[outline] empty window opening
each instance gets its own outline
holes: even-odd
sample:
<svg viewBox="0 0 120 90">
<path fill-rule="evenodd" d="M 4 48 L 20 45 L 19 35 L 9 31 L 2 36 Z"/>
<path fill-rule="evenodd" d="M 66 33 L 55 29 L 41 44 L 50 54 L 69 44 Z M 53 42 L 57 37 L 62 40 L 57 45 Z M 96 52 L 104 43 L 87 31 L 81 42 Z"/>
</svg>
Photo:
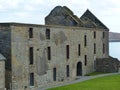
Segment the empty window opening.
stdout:
<svg viewBox="0 0 120 90">
<path fill-rule="evenodd" d="M 69 77 L 69 65 L 67 65 L 66 68 L 66 76 Z"/>
<path fill-rule="evenodd" d="M 51 60 L 51 47 L 47 47 L 47 52 L 48 60 Z"/>
<path fill-rule="evenodd" d="M 96 43 L 94 43 L 94 54 L 96 54 Z"/>
<path fill-rule="evenodd" d="M 46 39 L 50 39 L 50 29 L 46 29 Z"/>
<path fill-rule="evenodd" d="M 34 73 L 30 73 L 30 86 L 34 86 Z"/>
<path fill-rule="evenodd" d="M 30 47 L 29 50 L 29 56 L 30 64 L 33 64 L 33 56 L 34 58 L 33 51 L 33 47 Z"/>
<path fill-rule="evenodd" d="M 56 81 L 56 68 L 53 68 L 53 81 Z"/>
<path fill-rule="evenodd" d="M 94 60 L 94 70 L 96 70 L 96 60 Z"/>
<path fill-rule="evenodd" d="M 69 59 L 69 45 L 66 45 L 66 58 Z"/>
<path fill-rule="evenodd" d="M 33 38 L 33 28 L 29 28 L 29 38 Z"/>
<path fill-rule="evenodd" d="M 103 42 L 103 55 L 105 52 L 105 44 Z"/>
<path fill-rule="evenodd" d="M 94 31 L 94 40 L 96 37 L 96 31 Z"/>
<path fill-rule="evenodd" d="M 87 55 L 84 56 L 85 61 L 84 63 L 86 67 L 87 64 Z"/>
<path fill-rule="evenodd" d="M 81 45 L 79 43 L 78 48 L 78 56 L 82 55 L 81 54 Z"/>
<path fill-rule="evenodd" d="M 87 46 L 87 36 L 85 34 L 84 39 L 84 46 Z"/>
</svg>

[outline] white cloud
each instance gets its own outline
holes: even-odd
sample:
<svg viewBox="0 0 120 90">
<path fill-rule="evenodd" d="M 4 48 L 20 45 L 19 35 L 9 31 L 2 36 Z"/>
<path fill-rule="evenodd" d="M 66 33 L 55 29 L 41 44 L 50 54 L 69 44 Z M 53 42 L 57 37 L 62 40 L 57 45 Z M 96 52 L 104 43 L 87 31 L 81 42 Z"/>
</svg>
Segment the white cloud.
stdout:
<svg viewBox="0 0 120 90">
<path fill-rule="evenodd" d="M 20 2 L 20 0 L 0 0 L 0 4 L 2 7 L 2 9 L 9 9 L 16 8 Z"/>
<path fill-rule="evenodd" d="M 105 0 L 109 3 L 111 3 L 116 5 L 120 5 L 120 0 Z"/>
<path fill-rule="evenodd" d="M 18 13 L 14 13 L 13 15 L 20 18 L 22 17 L 25 18 L 29 16 L 30 15 L 26 12 L 16 12 Z"/>
<path fill-rule="evenodd" d="M 35 4 L 35 5 L 44 3 L 45 0 L 26 0 L 30 2 L 27 3 Z"/>
<path fill-rule="evenodd" d="M 106 8 L 103 12 L 104 15 L 111 16 L 116 15 L 120 15 L 120 7 L 115 7 L 113 8 L 109 7 L 111 8 Z"/>
</svg>

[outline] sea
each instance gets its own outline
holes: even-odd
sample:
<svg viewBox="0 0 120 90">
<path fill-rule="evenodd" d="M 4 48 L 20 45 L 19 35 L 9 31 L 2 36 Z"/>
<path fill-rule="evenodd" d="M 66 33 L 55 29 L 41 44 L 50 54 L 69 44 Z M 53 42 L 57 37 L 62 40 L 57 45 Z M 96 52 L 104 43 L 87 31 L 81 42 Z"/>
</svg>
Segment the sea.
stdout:
<svg viewBox="0 0 120 90">
<path fill-rule="evenodd" d="M 120 61 L 120 42 L 109 42 L 109 52 L 110 56 L 115 57 L 113 58 L 118 58 Z"/>
</svg>

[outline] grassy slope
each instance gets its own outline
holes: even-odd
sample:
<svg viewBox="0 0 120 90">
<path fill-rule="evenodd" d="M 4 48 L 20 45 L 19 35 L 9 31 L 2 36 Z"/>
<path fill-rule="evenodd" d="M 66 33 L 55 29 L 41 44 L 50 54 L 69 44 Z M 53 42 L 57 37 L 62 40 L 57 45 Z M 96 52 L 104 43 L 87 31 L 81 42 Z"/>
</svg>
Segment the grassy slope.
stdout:
<svg viewBox="0 0 120 90">
<path fill-rule="evenodd" d="M 120 75 L 111 75 L 113 76 L 108 76 L 97 78 L 90 80 L 78 83 L 70 85 L 59 87 L 51 89 L 47 89 L 50 90 L 120 90 Z"/>
<path fill-rule="evenodd" d="M 85 75 L 86 76 L 93 76 L 103 74 L 107 74 L 109 73 L 97 72 L 93 72 Z"/>
</svg>

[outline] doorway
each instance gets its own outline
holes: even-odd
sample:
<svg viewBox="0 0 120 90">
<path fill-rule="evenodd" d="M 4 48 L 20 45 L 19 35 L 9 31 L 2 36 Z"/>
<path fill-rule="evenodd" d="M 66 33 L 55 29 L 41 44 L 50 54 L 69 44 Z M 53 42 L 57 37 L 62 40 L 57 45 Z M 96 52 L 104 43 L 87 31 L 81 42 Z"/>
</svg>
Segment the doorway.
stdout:
<svg viewBox="0 0 120 90">
<path fill-rule="evenodd" d="M 82 76 L 82 64 L 83 63 L 79 62 L 77 64 L 77 76 Z"/>
</svg>

